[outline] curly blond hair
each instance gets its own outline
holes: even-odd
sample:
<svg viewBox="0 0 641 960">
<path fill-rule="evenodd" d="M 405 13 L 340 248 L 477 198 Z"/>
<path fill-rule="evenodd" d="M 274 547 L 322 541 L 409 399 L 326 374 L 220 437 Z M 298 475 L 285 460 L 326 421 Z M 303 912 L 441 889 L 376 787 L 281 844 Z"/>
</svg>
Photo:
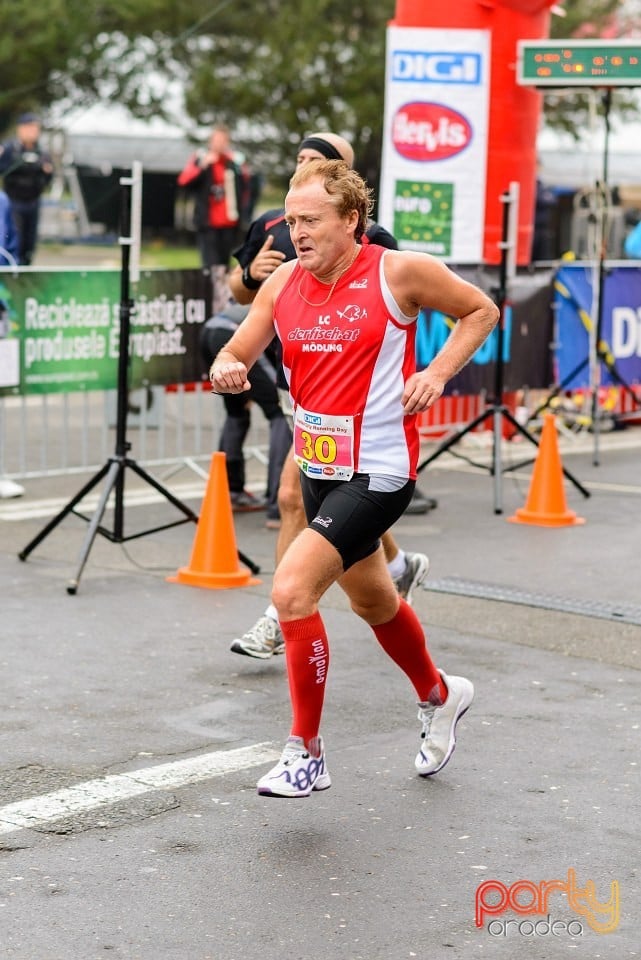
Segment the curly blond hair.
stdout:
<svg viewBox="0 0 641 960">
<path fill-rule="evenodd" d="M 325 160 L 318 159 L 306 163 L 295 172 L 290 181 L 290 189 L 294 189 L 314 179 L 321 180 L 326 191 L 331 197 L 336 206 L 339 216 L 344 217 L 354 211 L 358 212 L 358 222 L 355 232 L 355 239 L 359 241 L 367 227 L 368 221 L 373 205 L 372 191 L 360 175 L 342 160 Z"/>
</svg>

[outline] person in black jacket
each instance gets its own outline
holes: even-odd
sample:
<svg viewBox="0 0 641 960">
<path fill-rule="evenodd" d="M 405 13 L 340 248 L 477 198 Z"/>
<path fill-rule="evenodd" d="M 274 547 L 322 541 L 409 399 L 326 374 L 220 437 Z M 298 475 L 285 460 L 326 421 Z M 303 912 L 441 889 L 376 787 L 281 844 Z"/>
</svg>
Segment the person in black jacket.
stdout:
<svg viewBox="0 0 641 960">
<path fill-rule="evenodd" d="M 19 240 L 14 220 L 10 201 L 5 191 L 0 190 L 0 266 L 15 266 L 18 261 L 18 255 Z M 0 323 L 0 338 L 3 336 Z M 2 309 L 0 299 L 0 313 Z"/>
<path fill-rule="evenodd" d="M 53 176 L 53 165 L 50 155 L 39 146 L 41 128 L 40 119 L 33 112 L 19 116 L 16 127 L 16 137 L 0 146 L 0 173 L 4 178 L 4 188 L 10 200 L 15 224 L 19 235 L 18 262 L 22 265 L 30 265 L 36 248 L 41 197 Z"/>
</svg>

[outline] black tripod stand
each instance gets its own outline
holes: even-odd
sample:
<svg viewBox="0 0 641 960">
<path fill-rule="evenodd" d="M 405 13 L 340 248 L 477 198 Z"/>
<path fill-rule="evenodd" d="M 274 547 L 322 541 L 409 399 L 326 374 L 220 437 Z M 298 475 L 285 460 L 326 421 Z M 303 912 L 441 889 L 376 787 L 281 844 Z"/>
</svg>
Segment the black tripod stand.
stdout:
<svg viewBox="0 0 641 960">
<path fill-rule="evenodd" d="M 198 522 L 198 515 L 170 492 L 128 455 L 131 445 L 126 438 L 128 401 L 128 378 L 130 323 L 134 303 L 130 298 L 130 270 L 132 187 L 135 181 L 133 176 L 121 178 L 121 220 L 123 236 L 119 240 L 121 247 L 120 329 L 117 386 L 117 406 L 115 452 L 92 478 L 17 556 L 24 561 L 29 555 L 68 514 L 73 513 L 89 523 L 80 554 L 76 576 L 68 582 L 67 593 L 76 595 L 81 575 L 97 533 L 114 543 L 121 543 L 189 522 Z M 125 473 L 128 467 L 185 515 L 174 521 L 128 535 L 124 534 L 124 503 Z M 83 499 L 105 477 L 106 481 L 93 517 L 85 516 L 75 508 Z M 115 496 L 113 529 L 105 528 L 101 523 L 111 493 Z M 253 573 L 259 573 L 259 568 L 239 551 L 239 557 Z M 130 231 L 130 236 L 124 236 L 125 229 Z"/>
<path fill-rule="evenodd" d="M 494 513 L 502 514 L 502 489 L 501 480 L 503 472 L 514 469 L 525 464 L 512 465 L 504 469 L 501 462 L 501 439 L 503 419 L 507 420 L 518 432 L 536 446 L 540 443 L 512 414 L 503 402 L 504 381 L 503 376 L 503 362 L 505 311 L 507 300 L 507 278 L 508 254 L 513 241 L 510 240 L 510 207 L 513 202 L 513 195 L 508 190 L 499 197 L 503 205 L 502 218 L 502 239 L 500 243 L 501 253 L 498 287 L 493 292 L 500 311 L 500 317 L 497 329 L 497 344 L 495 368 L 494 394 L 485 410 L 465 426 L 445 440 L 435 451 L 421 462 L 417 468 L 419 472 L 451 448 L 464 436 L 492 417 L 493 441 L 492 465 L 474 464 L 489 470 L 494 478 Z M 563 468 L 563 473 L 586 498 L 591 494 L 570 472 Z"/>
</svg>

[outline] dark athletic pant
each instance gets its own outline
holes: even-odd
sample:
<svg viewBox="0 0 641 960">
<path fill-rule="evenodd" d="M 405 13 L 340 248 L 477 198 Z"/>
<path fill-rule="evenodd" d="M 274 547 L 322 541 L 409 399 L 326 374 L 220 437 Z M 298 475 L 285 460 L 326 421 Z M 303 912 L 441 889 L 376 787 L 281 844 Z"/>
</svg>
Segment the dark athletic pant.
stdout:
<svg viewBox="0 0 641 960">
<path fill-rule="evenodd" d="M 220 435 L 219 449 L 226 454 L 227 473 L 230 492 L 241 492 L 245 486 L 245 472 L 244 443 L 251 424 L 249 402 L 253 401 L 260 407 L 270 426 L 267 486 L 267 517 L 278 518 L 277 496 L 281 472 L 292 443 L 292 433 L 288 422 L 280 406 L 276 382 L 276 370 L 263 354 L 248 374 L 252 390 L 241 395 L 223 394 L 223 400 L 227 416 Z M 219 318 L 212 318 L 203 328 L 201 338 L 203 358 L 208 369 L 217 353 L 230 339 L 236 326 L 222 315 L 218 326 L 214 322 Z"/>
</svg>

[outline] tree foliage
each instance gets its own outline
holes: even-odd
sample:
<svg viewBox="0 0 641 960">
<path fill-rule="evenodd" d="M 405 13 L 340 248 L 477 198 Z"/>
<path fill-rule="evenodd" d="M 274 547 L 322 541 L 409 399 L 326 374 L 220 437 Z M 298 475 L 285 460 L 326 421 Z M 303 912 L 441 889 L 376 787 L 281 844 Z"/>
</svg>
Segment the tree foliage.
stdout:
<svg viewBox="0 0 641 960">
<path fill-rule="evenodd" d="M 62 102 L 70 107 L 102 101 L 117 100 L 130 107 L 136 115 L 143 116 L 162 111 L 161 97 L 156 95 L 154 78 L 164 87 L 163 75 L 168 77 L 177 66 L 169 53 L 174 38 L 192 27 L 199 8 L 201 16 L 206 4 L 189 2 L 172 5 L 165 0 L 51 0 L 36 5 L 30 0 L 3 0 L 0 4 L 0 131 L 5 131 L 20 112 L 30 109 L 47 109 L 51 104 Z"/>
<path fill-rule="evenodd" d="M 274 0 L 264 0 L 252 15 L 252 38 L 247 36 L 247 24 L 235 5 L 227 10 L 225 28 L 207 38 L 189 38 L 185 49 L 191 65 L 191 82 L 187 98 L 187 109 L 202 124 L 221 117 L 233 125 L 242 117 L 261 140 L 271 144 L 271 155 L 277 169 L 291 173 L 292 147 L 299 142 L 302 133 L 322 129 L 344 133 L 352 140 L 361 170 L 368 175 L 377 164 L 381 141 L 384 92 L 385 27 L 394 11 L 394 0 L 354 0 L 347 15 L 344 0 L 298 0 L 295 5 Z"/>
<path fill-rule="evenodd" d="M 601 37 L 612 39 L 633 34 L 635 30 L 635 18 L 622 10 L 622 0 L 566 0 L 563 4 L 564 16 L 553 16 L 551 23 L 551 37 L 555 39 L 573 38 L 588 39 Z M 589 125 L 591 110 L 596 106 L 597 113 L 603 111 L 603 99 L 597 95 L 595 104 L 591 107 L 591 100 L 595 95 L 576 88 L 568 88 L 564 91 L 549 91 L 544 98 L 545 120 L 551 128 L 568 133 L 577 141 Z M 638 114 L 638 100 L 624 88 L 618 90 L 613 100 L 613 111 L 623 118 Z"/>
<path fill-rule="evenodd" d="M 263 0 L 249 5 L 227 0 L 182 0 L 50 0 L 45 4 L 33 4 L 33 0 L 4 0 L 0 6 L 0 129 L 6 129 L 21 110 L 58 103 L 73 105 L 112 101 L 124 104 L 137 117 L 167 116 L 171 90 L 183 90 L 186 114 L 195 129 L 222 120 L 233 128 L 235 141 L 264 167 L 286 176 L 290 173 L 293 149 L 303 132 L 325 129 L 343 133 L 354 142 L 358 166 L 371 182 L 376 182 L 382 134 L 384 95 L 384 57 L 386 25 L 395 13 L 396 0 L 355 0 L 347 7 L 343 0 Z M 565 16 L 552 19 L 552 36 L 597 36 L 624 28 L 616 17 L 621 0 L 564 0 Z M 586 122 L 586 94 L 549 94 L 545 97 L 547 123 L 574 131 Z"/>
<path fill-rule="evenodd" d="M 6 129 L 18 112 L 32 106 L 42 104 L 47 105 L 56 95 L 56 85 L 52 75 L 56 65 L 64 67 L 67 63 L 73 44 L 69 38 L 70 30 L 66 21 L 68 9 L 65 0 L 51 0 L 46 4 L 27 4 L 21 0 L 4 0 L 0 7 L 0 130 Z"/>
<path fill-rule="evenodd" d="M 384 86 L 385 26 L 394 13 L 395 0 L 356 0 L 348 9 L 342 0 L 267 0 L 249 6 L 226 0 L 215 3 L 193 0 L 169 5 L 166 0 L 85 0 L 53 0 L 46 6 L 30 7 L 26 0 L 4 0 L 0 13 L 0 94 L 0 126 L 5 128 L 20 110 L 64 100 L 71 105 L 112 100 L 126 105 L 136 117 L 165 116 L 170 85 L 183 86 L 187 113 L 198 127 L 225 121 L 235 130 L 235 140 L 285 176 L 291 172 L 292 148 L 303 132 L 329 128 L 345 134 L 353 141 L 361 170 L 368 175 L 376 170 L 380 148 Z M 15 46 L 10 25 L 23 22 L 19 60 L 13 57 Z"/>
</svg>

